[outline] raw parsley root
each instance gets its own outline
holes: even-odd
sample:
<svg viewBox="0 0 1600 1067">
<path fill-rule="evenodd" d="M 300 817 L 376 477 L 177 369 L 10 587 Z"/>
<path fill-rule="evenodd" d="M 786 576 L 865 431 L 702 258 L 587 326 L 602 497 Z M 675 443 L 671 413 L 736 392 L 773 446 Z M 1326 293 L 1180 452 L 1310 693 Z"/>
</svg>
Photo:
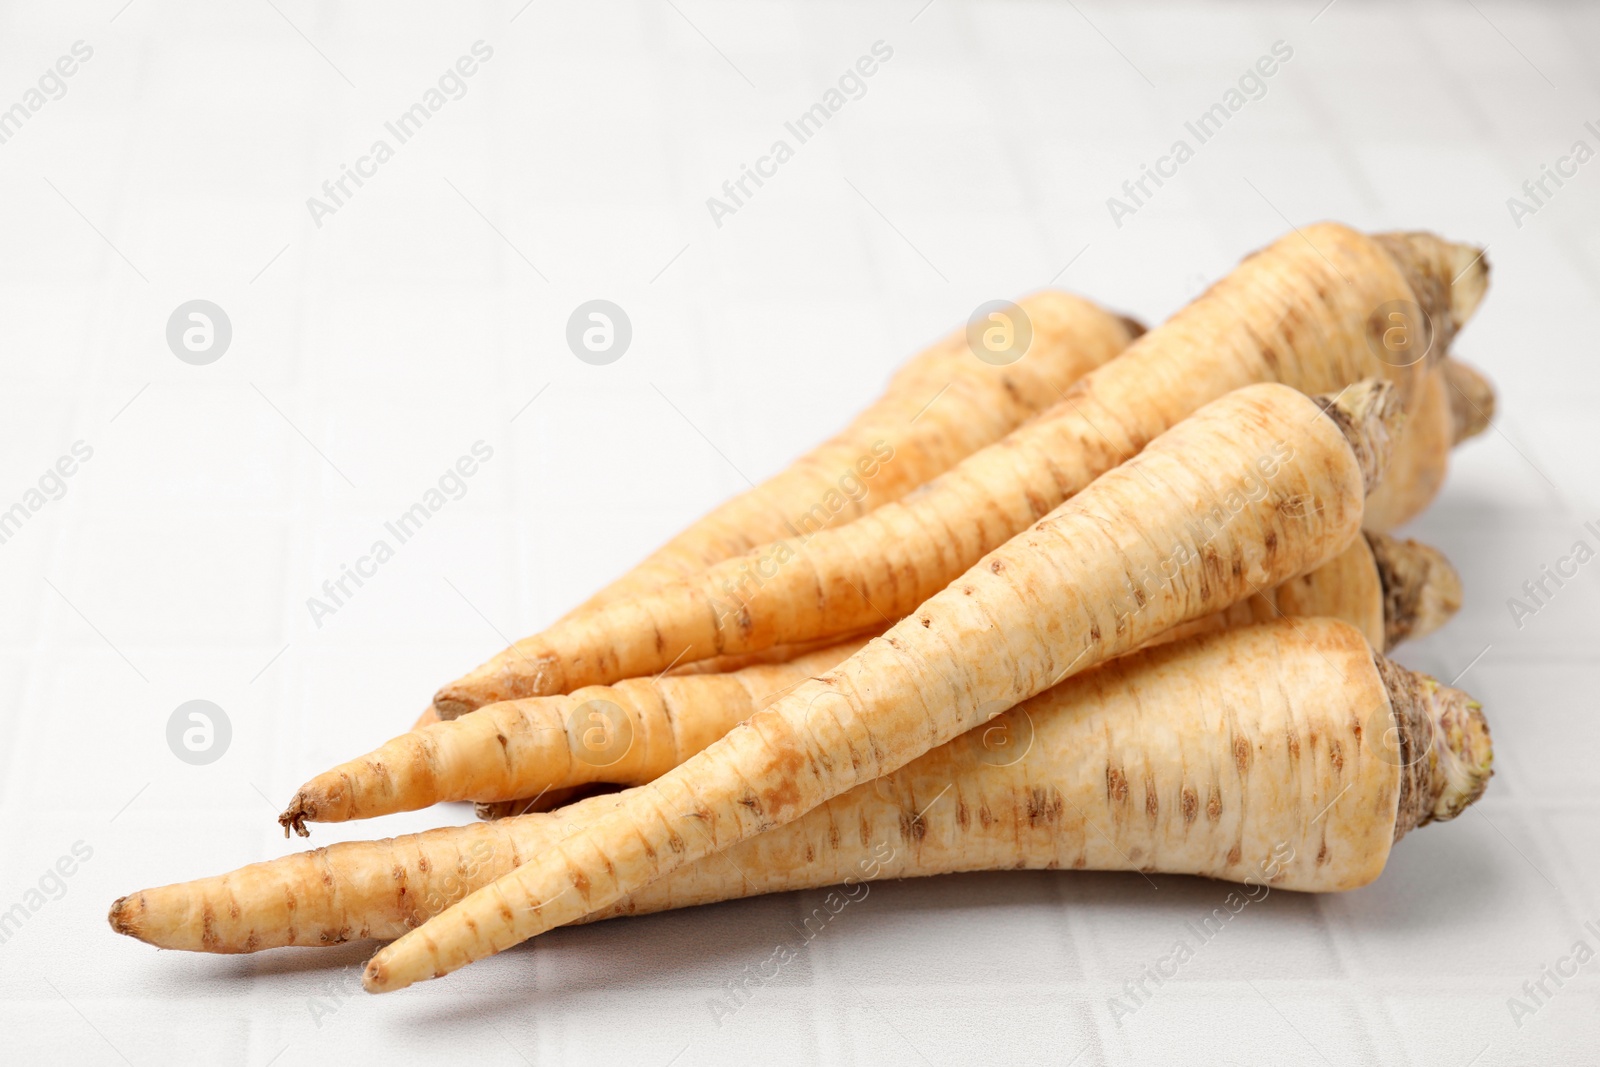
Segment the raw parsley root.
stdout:
<svg viewBox="0 0 1600 1067">
<path fill-rule="evenodd" d="M 837 668 L 804 683 L 649 785 L 624 791 L 579 832 L 374 955 L 362 978 L 370 992 L 388 991 L 443 974 L 608 905 L 685 864 L 795 819 L 830 798 L 886 773 L 1064 679 L 1334 558 L 1358 535 L 1364 496 L 1380 477 L 1402 415 L 1395 387 L 1372 380 L 1348 387 L 1330 400 L 1316 401 L 1284 385 L 1244 387 L 1208 404 L 994 552 Z"/>
<path fill-rule="evenodd" d="M 848 522 L 911 491 L 1060 401 L 1064 389 L 1119 353 L 1145 330 L 1136 320 L 1109 312 L 1080 297 L 1047 289 L 1017 301 L 1032 338 L 1024 354 L 1014 362 L 998 366 L 976 357 L 963 327 L 905 363 L 891 379 L 886 392 L 836 436 L 801 457 L 782 472 L 719 505 L 563 618 L 563 623 L 590 610 L 694 576 L 706 568 L 780 538 L 807 535 Z M 431 704 L 416 722 L 418 727 L 440 720 L 440 711 Z"/>
<path fill-rule="evenodd" d="M 1487 268 L 1475 250 L 1423 234 L 1365 235 L 1333 223 L 1308 227 L 1251 256 L 1185 309 L 1069 389 L 1061 403 L 907 496 L 810 538 L 780 541 L 714 565 L 696 576 L 577 616 L 514 645 L 435 695 L 434 706 L 447 718 L 498 700 L 569 692 L 581 686 L 656 673 L 670 665 L 851 632 L 904 617 L 990 552 L 1205 403 L 1251 382 L 1279 381 L 1308 393 L 1337 390 L 1365 377 L 1387 377 L 1407 402 L 1421 389 L 1429 360 L 1402 365 L 1382 345 L 1386 322 L 1377 312 L 1393 301 L 1417 302 L 1434 330 L 1425 350 L 1440 352 L 1481 300 Z"/>
<path fill-rule="evenodd" d="M 1454 358 L 1445 360 L 1442 368 L 1449 395 L 1453 422 L 1453 442 L 1457 443 L 1484 432 L 1491 424 L 1496 408 L 1496 395 L 1491 383 L 1476 367 Z"/>
<path fill-rule="evenodd" d="M 1289 617 L 1329 617 L 1355 625 L 1373 646 L 1389 651 L 1405 640 L 1423 637 L 1439 628 L 1458 612 L 1463 598 L 1459 574 L 1439 550 L 1412 540 L 1403 541 L 1381 534 L 1369 533 L 1329 563 L 1213 615 L 1178 627 L 1150 641 L 1144 648 L 1170 640 Z M 497 819 L 558 807 L 546 792 L 542 797 L 505 801 L 478 802 L 475 809 L 480 819 Z"/>
<path fill-rule="evenodd" d="M 1301 618 L 1204 635 L 1132 654 L 1068 680 L 877 781 L 861 784 L 790 823 L 734 845 L 724 856 L 695 861 L 578 921 L 649 912 L 780 891 L 981 869 L 1058 868 L 1184 873 L 1304 891 L 1349 890 L 1378 876 L 1393 843 L 1420 824 L 1452 818 L 1480 795 L 1491 773 L 1492 747 L 1479 706 L 1464 694 L 1384 660 L 1353 627 L 1331 620 Z M 245 867 L 225 875 L 133 893 L 111 906 L 112 928 L 160 947 L 215 953 L 398 938 L 468 895 L 550 850 L 618 800 L 600 796 L 557 812 L 371 842 L 345 843 Z"/>
<path fill-rule="evenodd" d="M 1493 388 L 1477 370 L 1450 357 L 1427 375 L 1417 402 L 1402 430 L 1384 480 L 1367 501 L 1365 529 L 1385 531 L 1399 527 L 1422 513 L 1442 489 L 1453 445 L 1486 429 L 1494 404 Z"/>
<path fill-rule="evenodd" d="M 974 356 L 965 326 L 911 359 L 893 375 L 885 392 L 841 433 L 804 455 L 780 473 L 718 506 L 580 606 L 574 614 L 697 574 L 706 567 L 782 537 L 845 523 L 905 494 L 1059 401 L 1062 390 L 1116 355 L 1145 330 L 1141 324 L 1065 292 L 1045 290 L 1018 301 L 1033 336 L 1025 354 L 1015 362 L 995 366 Z M 869 476 L 863 460 L 873 460 Z"/>
<path fill-rule="evenodd" d="M 804 655 L 788 663 L 752 666 L 733 673 L 625 680 L 609 687 L 588 687 L 565 696 L 500 703 L 451 721 L 437 723 L 399 736 L 373 752 L 319 775 L 300 789 L 278 822 L 305 837 L 305 822 L 337 822 L 417 809 L 445 800 L 509 800 L 533 796 L 542 790 L 600 782 L 646 783 L 701 750 L 790 688 L 835 666 L 865 644 L 865 638 Z"/>
<path fill-rule="evenodd" d="M 867 642 L 858 638 L 778 664 L 750 667 L 735 673 L 627 680 L 612 687 L 588 687 L 566 696 L 523 699 L 490 705 L 462 717 L 401 735 L 370 753 L 320 774 L 300 788 L 279 823 L 305 836 L 307 822 L 335 822 L 419 809 L 443 801 L 469 800 L 491 805 L 490 815 L 527 813 L 550 792 L 600 782 L 641 786 L 673 768 L 796 685 L 837 666 Z M 1460 607 L 1459 577 L 1441 554 L 1427 546 L 1369 533 L 1328 563 L 1211 616 L 1191 622 L 1157 638 L 1161 640 L 1285 616 L 1338 618 L 1357 626 L 1375 647 L 1387 650 L 1406 637 L 1432 632 Z"/>
<path fill-rule="evenodd" d="M 1369 532 L 1331 561 L 1216 614 L 1177 627 L 1155 639 L 1162 641 L 1288 617 L 1321 617 L 1338 619 L 1357 627 L 1375 648 L 1390 651 L 1403 641 L 1431 634 L 1454 616 L 1461 606 L 1462 590 L 1458 573 L 1440 551 L 1422 543 Z"/>
</svg>

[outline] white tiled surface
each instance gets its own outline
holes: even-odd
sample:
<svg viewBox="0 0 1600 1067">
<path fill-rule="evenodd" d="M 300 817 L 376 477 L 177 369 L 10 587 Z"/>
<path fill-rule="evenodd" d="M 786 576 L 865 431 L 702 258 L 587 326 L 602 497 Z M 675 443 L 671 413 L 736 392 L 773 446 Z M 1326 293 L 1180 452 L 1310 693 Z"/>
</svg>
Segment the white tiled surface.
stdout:
<svg viewBox="0 0 1600 1067">
<path fill-rule="evenodd" d="M 1600 919 L 1599 562 L 1518 629 L 1505 601 L 1600 517 L 1594 412 L 1600 409 L 1600 162 L 1592 162 L 1518 229 L 1504 201 L 1600 118 L 1600 12 L 1574 4 L 1244 5 L 704 3 L 402 5 L 98 0 L 90 5 L 9 4 L 0 16 L 0 108 L 81 38 L 95 54 L 0 152 L 0 509 L 80 438 L 95 455 L 0 553 L 0 909 L 16 903 L 79 840 L 93 857 L 0 948 L 0 1061 L 22 1064 L 681 1063 L 1593 1064 L 1600 1056 L 1600 960 L 1518 1027 L 1506 1003 Z M 1205 882 L 1106 875 L 998 874 L 878 887 L 722 1026 L 707 1006 L 720 987 L 787 939 L 805 901 L 788 896 L 554 934 L 439 983 L 368 999 L 353 984 L 366 947 L 232 959 L 160 954 L 108 932 L 103 911 L 121 893 L 285 852 L 271 815 L 304 776 L 400 727 L 433 687 L 513 634 L 533 631 L 720 498 L 777 468 L 876 392 L 894 362 L 989 300 L 1056 281 L 1156 321 L 1285 225 L 1327 216 L 1369 227 L 1430 227 L 1492 246 L 1494 294 L 1460 345 L 1501 387 L 1500 425 L 1461 452 L 1445 496 L 1416 532 L 1450 551 L 1467 578 L 1461 619 L 1402 658 L 1448 678 L 1460 671 L 1494 716 L 1500 774 L 1473 813 L 1407 840 L 1378 884 L 1336 899 L 1275 895 L 1250 909 L 1133 1016 L 1116 1020 L 1107 1001 L 1225 892 Z M 496 450 L 469 488 L 319 630 L 304 601 L 479 438 Z M 494 58 L 346 207 L 314 228 L 305 200 L 480 38 Z M 880 38 L 895 54 L 840 115 L 719 230 L 703 203 Z M 1295 54 L 1254 100 L 1121 230 L 1104 202 L 1280 38 Z M 604 369 L 578 363 L 561 341 L 570 309 L 599 295 L 624 305 L 636 326 L 632 350 Z M 167 314 L 195 296 L 221 303 L 235 326 L 232 350 L 210 367 L 181 364 L 163 344 Z M 208 768 L 180 764 L 163 740 L 170 711 L 196 696 L 219 702 L 233 720 L 232 749 Z M 386 820 L 385 833 L 468 817 L 456 809 Z"/>
</svg>

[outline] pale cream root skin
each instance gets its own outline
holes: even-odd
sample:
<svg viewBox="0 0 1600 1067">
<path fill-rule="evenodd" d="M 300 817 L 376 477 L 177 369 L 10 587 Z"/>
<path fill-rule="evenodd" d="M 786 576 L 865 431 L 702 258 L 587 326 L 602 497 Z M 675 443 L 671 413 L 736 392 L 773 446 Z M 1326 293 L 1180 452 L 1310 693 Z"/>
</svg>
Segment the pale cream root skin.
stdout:
<svg viewBox="0 0 1600 1067">
<path fill-rule="evenodd" d="M 1493 386 L 1476 367 L 1449 356 L 1427 377 L 1420 396 L 1401 431 L 1387 472 L 1367 501 L 1364 529 L 1382 533 L 1407 523 L 1425 510 L 1438 495 L 1448 470 L 1450 449 L 1488 429 L 1497 404 Z M 824 638 L 796 646 L 780 646 L 738 656 L 716 657 L 674 668 L 671 673 L 717 673 L 734 670 L 755 662 L 780 662 L 827 645 L 831 639 Z M 431 704 L 417 723 L 419 727 L 439 720 Z"/>
<path fill-rule="evenodd" d="M 445 828 L 376 842 L 347 842 L 244 867 L 225 875 L 133 893 L 114 902 L 109 917 L 113 929 L 163 948 L 236 954 L 283 946 L 328 946 L 355 940 L 390 939 L 455 901 L 486 880 L 505 875 L 530 856 L 544 835 L 528 833 L 550 816 L 532 815 L 497 823 Z"/>
<path fill-rule="evenodd" d="M 571 695 L 497 703 L 450 722 L 436 723 L 395 738 L 373 752 L 317 776 L 300 789 L 278 821 L 286 830 L 307 836 L 306 822 L 337 822 L 419 809 L 444 800 L 504 801 L 527 797 L 543 788 L 563 788 L 601 782 L 648 782 L 701 750 L 755 712 L 811 676 L 829 670 L 865 644 L 863 639 L 805 655 L 789 663 L 755 666 L 731 674 L 625 680 L 614 686 L 584 687 Z"/>
<path fill-rule="evenodd" d="M 1362 744 L 1362 719 L 1381 718 L 1388 702 L 1369 647 L 1358 630 L 1321 619 L 1246 628 L 1135 652 L 1036 697 L 988 724 L 1013 739 L 1032 738 L 1026 757 L 1009 766 L 976 729 L 884 779 L 855 787 L 794 823 L 733 846 L 724 856 L 750 879 L 724 877 L 715 858 L 680 869 L 591 917 L 679 908 L 759 892 L 830 885 L 863 878 L 862 861 L 879 859 L 885 879 L 970 870 L 1053 868 L 1185 873 L 1320 892 L 1365 885 L 1381 872 L 1393 841 L 1399 769 L 1374 757 Z M 830 847 L 834 833 L 849 847 Z"/>
<path fill-rule="evenodd" d="M 838 435 L 804 455 L 783 472 L 720 505 L 577 608 L 568 616 L 697 574 L 706 567 L 792 533 L 795 527 L 810 530 L 848 522 L 924 483 L 1058 401 L 1061 390 L 1116 355 L 1144 330 L 1140 324 L 1071 294 L 1047 289 L 1016 301 L 1032 328 L 1032 343 L 1021 360 L 1002 366 L 986 363 L 973 355 L 964 325 L 902 366 L 892 378 L 884 394 Z M 880 441 L 893 449 L 893 458 L 863 482 L 867 494 L 833 509 L 822 504 L 839 491 L 839 480 Z M 939 411 L 922 411 L 936 395 Z"/>
<path fill-rule="evenodd" d="M 303 785 L 280 821 L 303 832 L 307 823 L 366 818 L 453 800 L 479 801 L 481 817 L 496 818 L 559 807 L 574 786 L 596 783 L 643 785 L 701 749 L 790 688 L 835 667 L 866 642 L 860 638 L 781 663 L 753 667 L 728 676 L 698 675 L 588 688 L 566 697 L 531 698 L 491 705 L 453 721 L 396 738 L 375 751 L 327 771 Z M 1339 618 L 1359 628 L 1374 647 L 1387 650 L 1406 637 L 1429 633 L 1460 608 L 1460 581 L 1442 555 L 1427 546 L 1369 534 L 1321 566 L 1205 618 L 1184 624 L 1151 639 L 1153 643 L 1286 616 Z M 600 759 L 572 732 L 576 709 L 596 700 L 605 701 L 627 718 L 614 734 L 602 733 Z"/>
<path fill-rule="evenodd" d="M 1385 533 L 1409 522 L 1424 511 L 1438 495 L 1446 478 L 1452 447 L 1486 430 L 1496 407 L 1493 387 L 1477 369 L 1454 358 L 1447 358 L 1425 378 L 1421 394 L 1402 431 L 1386 477 L 1368 499 L 1364 529 Z"/>
<path fill-rule="evenodd" d="M 679 676 L 726 673 L 741 670 L 751 666 L 769 665 L 787 663 L 801 656 L 833 647 L 845 641 L 853 642 L 858 638 L 869 639 L 882 633 L 889 624 L 883 624 L 858 635 L 845 635 L 837 639 L 831 636 L 793 645 L 778 645 L 748 653 L 715 657 L 676 667 L 667 672 L 668 676 Z"/>
<path fill-rule="evenodd" d="M 1175 627 L 1154 639 L 1159 643 L 1223 629 L 1276 620 L 1285 616 L 1337 618 L 1355 626 L 1374 647 L 1385 648 L 1384 587 L 1371 549 L 1364 538 L 1357 538 L 1339 555 L 1311 571 L 1233 605 L 1219 613 Z"/>
<path fill-rule="evenodd" d="M 1443 367 L 1452 414 L 1454 443 L 1459 443 L 1487 430 L 1493 419 L 1496 409 L 1496 396 L 1493 386 L 1484 374 L 1472 365 L 1456 359 L 1447 359 Z"/>
<path fill-rule="evenodd" d="M 1311 571 L 1212 615 L 1181 625 L 1147 641 L 1146 647 L 1205 633 L 1292 617 L 1326 617 L 1353 625 L 1373 647 L 1388 651 L 1406 640 L 1427 636 L 1449 621 L 1461 607 L 1461 577 L 1440 550 L 1417 541 L 1400 541 L 1385 534 L 1367 534 L 1358 538 L 1342 553 Z M 496 805 L 479 805 L 479 819 L 502 819 L 531 810 L 512 801 L 502 801 Z M 531 782 L 528 792 L 545 787 L 541 782 Z M 547 811 L 557 805 L 545 805 L 538 811 Z"/>
<path fill-rule="evenodd" d="M 757 666 L 786 664 L 804 656 L 855 640 L 857 636 L 865 638 L 874 636 L 886 629 L 886 625 L 872 628 L 861 635 L 832 635 L 803 643 L 778 645 L 747 653 L 713 657 L 673 667 L 663 673 L 668 677 L 677 677 L 708 674 L 726 674 Z M 448 718 L 442 717 L 438 709 L 431 704 L 413 724 L 412 730 L 418 730 L 435 723 L 458 718 L 472 710 L 460 704 L 447 705 Z"/>
<path fill-rule="evenodd" d="M 582 920 L 658 911 L 768 892 L 879 878 L 910 877 L 969 870 L 1023 868 L 1117 870 L 1194 874 L 1316 893 L 1358 888 L 1381 874 L 1392 844 L 1418 825 L 1453 818 L 1482 795 L 1492 772 L 1492 747 L 1480 706 L 1467 695 L 1376 656 L 1358 630 L 1335 620 L 1311 619 L 1261 624 L 1133 653 L 1045 692 L 881 780 L 856 787 L 786 826 L 732 847 L 724 857 L 747 873 L 729 875 L 717 858 L 701 860 Z M 1032 742 L 1018 763 L 984 740 L 991 731 Z M 1403 761 L 1413 760 L 1420 783 L 1411 812 L 1401 810 Z M 1395 722 L 1390 681 L 1420 715 L 1407 723 Z M 1391 739 L 1403 731 L 1411 748 L 1400 759 Z M 582 815 L 561 820 L 567 833 Z"/>
<path fill-rule="evenodd" d="M 711 551 L 689 549 L 696 540 L 711 540 L 710 531 L 686 531 L 613 586 L 592 598 L 589 606 L 696 573 L 708 565 L 780 536 L 786 523 L 797 521 L 836 480 L 832 458 L 849 462 L 878 429 L 898 430 L 907 405 L 920 405 L 928 385 L 965 389 L 971 382 L 980 384 L 972 401 L 950 405 L 963 413 L 992 414 L 1010 402 L 1022 409 L 979 429 L 966 416 L 949 431 L 907 445 L 936 453 L 933 459 L 897 472 L 897 484 L 876 486 L 879 504 L 919 485 L 1056 401 L 1052 394 L 1102 364 L 1143 333 L 1142 327 L 1070 294 L 1046 290 L 1018 301 L 1032 323 L 1035 343 L 1024 360 L 1009 367 L 1011 378 L 975 366 L 962 328 L 897 372 L 884 398 L 836 439 L 805 457 L 794 467 L 724 507 L 753 496 L 748 505 L 753 514 L 789 512 L 760 524 L 743 517 L 742 530 Z M 1405 287 L 1389 299 L 1414 298 L 1434 330 L 1430 348 L 1443 353 L 1480 304 L 1488 288 L 1489 264 L 1480 248 L 1441 240 L 1426 231 L 1376 234 L 1370 240 L 1386 252 Z M 1337 253 L 1358 260 L 1345 245 L 1361 235 L 1335 223 L 1303 228 L 1295 237 L 1331 259 Z M 1325 391 L 1344 383 L 1318 382 L 1298 386 L 1307 392 Z M 728 525 L 718 510 L 707 517 L 706 527 Z M 1385 324 L 1370 317 L 1375 305 L 1367 307 L 1368 329 L 1381 331 Z"/>
<path fill-rule="evenodd" d="M 1369 533 L 1353 542 L 1343 553 L 1309 572 L 1203 619 L 1181 625 L 1152 639 L 1144 647 L 1226 629 L 1285 619 L 1319 617 L 1339 620 L 1355 627 L 1374 648 L 1388 652 L 1405 640 L 1423 637 L 1445 624 L 1461 607 L 1460 576 L 1440 551 L 1422 543 Z M 503 818 L 560 806 L 548 804 L 535 810 L 510 801 L 478 807 L 479 818 Z M 545 788 L 544 782 L 530 782 L 526 791 Z"/>
<path fill-rule="evenodd" d="M 772 541 L 842 525 L 901 497 L 1058 402 L 1065 388 L 1112 358 L 1145 331 L 1141 324 L 1068 293 L 1046 289 L 1017 301 L 1032 330 L 1029 350 L 1015 362 L 999 367 L 976 358 L 963 326 L 907 363 L 893 377 L 884 395 L 840 433 L 764 483 L 723 503 L 562 618 L 563 623 L 588 611 L 697 575 L 706 568 Z M 465 702 L 448 696 L 424 711 L 416 727 L 456 716 L 486 701 Z M 841 478 L 853 477 L 865 491 L 853 496 L 839 492 Z M 870 477 L 856 467 L 865 460 Z M 723 664 L 718 672 L 744 666 Z"/>
<path fill-rule="evenodd" d="M 1222 615 L 1230 626 L 1288 616 L 1319 616 L 1339 619 L 1357 626 L 1375 649 L 1388 652 L 1407 640 L 1419 639 L 1435 631 L 1460 611 L 1462 591 L 1458 572 L 1440 550 L 1419 542 L 1368 532 L 1335 560 L 1230 609 Z"/>
<path fill-rule="evenodd" d="M 1211 634 L 1135 653 L 1067 681 L 877 781 L 862 784 L 788 824 L 682 868 L 580 921 L 681 907 L 771 892 L 978 869 L 1057 868 L 1190 873 L 1308 891 L 1347 890 L 1371 880 L 1382 868 L 1391 843 L 1418 822 L 1451 817 L 1483 791 L 1492 758 L 1481 714 L 1467 697 L 1375 656 L 1358 630 L 1333 620 L 1299 618 Z M 522 816 L 495 825 L 444 829 L 375 843 L 348 843 L 246 867 L 226 875 L 132 894 L 113 905 L 110 922 L 118 931 L 166 948 L 223 953 L 396 937 L 560 842 L 617 799 L 602 796 L 547 815 Z M 1399 822 L 1404 762 L 1415 764 L 1420 788 Z M 1398 725 L 1385 718 L 1401 705 L 1411 722 Z"/>
<path fill-rule="evenodd" d="M 1448 468 L 1450 451 L 1454 442 L 1454 423 L 1443 369 L 1435 369 L 1426 376 L 1416 405 L 1401 432 L 1390 467 L 1381 483 L 1368 499 L 1363 527 L 1369 531 L 1386 532 L 1403 525 L 1422 513 L 1435 498 L 1442 487 Z"/>
<path fill-rule="evenodd" d="M 1205 407 L 1001 548 L 833 671 L 807 682 L 652 784 L 626 791 L 584 831 L 383 950 L 369 964 L 363 982 L 377 992 L 445 973 L 609 904 L 685 863 L 796 818 L 830 797 L 884 774 L 1058 681 L 1133 648 L 1177 624 L 1207 615 L 1336 556 L 1358 533 L 1365 485 L 1360 455 L 1392 431 L 1380 398 L 1362 408 L 1373 417 L 1355 428 L 1364 443 L 1355 449 L 1321 403 L 1283 385 L 1242 388 Z M 1123 588 L 1165 572 L 1171 579 L 1131 597 Z M 1207 531 L 1196 516 L 1227 517 Z"/>
<path fill-rule="evenodd" d="M 683 662 L 849 632 L 908 614 L 970 566 L 1198 407 L 1238 386 L 1278 380 L 1307 393 L 1332 392 L 1368 376 L 1395 382 L 1408 402 L 1419 390 L 1430 361 L 1401 367 L 1380 357 L 1383 324 L 1373 313 L 1388 301 L 1420 301 L 1436 321 L 1455 323 L 1454 292 L 1447 279 L 1428 278 L 1428 296 L 1415 294 L 1393 256 L 1372 238 L 1336 224 L 1319 224 L 1287 237 L 1245 261 L 1185 309 L 1069 389 L 1056 407 L 896 502 L 808 540 L 778 542 L 713 566 L 697 576 L 572 619 L 509 649 L 435 695 L 438 707 L 466 709 L 503 699 L 566 692 L 579 686 L 657 672 L 675 659 Z M 1413 258 L 1436 269 L 1474 254 L 1436 239 L 1407 237 L 1404 245 L 1439 244 L 1438 254 Z M 759 584 L 749 577 L 756 568 L 773 574 Z"/>
</svg>

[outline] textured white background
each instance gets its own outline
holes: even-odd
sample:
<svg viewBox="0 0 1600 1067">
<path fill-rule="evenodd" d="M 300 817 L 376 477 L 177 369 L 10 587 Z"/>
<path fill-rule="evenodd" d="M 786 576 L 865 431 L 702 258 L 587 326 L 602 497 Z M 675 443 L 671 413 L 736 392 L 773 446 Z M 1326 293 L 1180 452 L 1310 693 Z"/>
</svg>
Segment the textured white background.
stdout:
<svg viewBox="0 0 1600 1067">
<path fill-rule="evenodd" d="M 1517 228 L 1505 201 L 1600 119 L 1600 13 L 1577 6 L 1489 3 L 1116 6 L 904 0 L 879 4 L 706 3 L 384 5 L 99 0 L 86 4 L 6 4 L 0 15 L 0 107 L 9 107 L 80 38 L 95 54 L 0 152 L 0 510 L 80 438 L 95 450 L 67 488 L 0 549 L 0 910 L 81 839 L 94 855 L 0 950 L 0 1061 L 73 1064 L 736 1063 L 1590 1064 L 1600 1052 L 1600 959 L 1517 1027 L 1506 1002 L 1600 920 L 1599 562 L 1518 628 L 1505 602 L 1600 517 L 1594 413 L 1600 409 L 1600 161 Z M 1296 225 L 1331 216 L 1365 227 L 1428 227 L 1491 246 L 1493 294 L 1459 345 L 1501 388 L 1497 427 L 1460 451 L 1445 495 L 1414 531 L 1448 550 L 1466 575 L 1466 608 L 1450 628 L 1400 657 L 1477 692 L 1493 717 L 1499 774 L 1476 810 L 1405 841 L 1379 883 L 1335 899 L 1277 894 L 1247 910 L 1134 1017 L 1114 1022 L 1107 1001 L 1227 891 L 1199 880 L 1057 873 L 1000 874 L 875 887 L 728 1023 L 714 1023 L 708 999 L 793 933 L 807 898 L 787 896 L 553 934 L 446 980 L 380 999 L 353 983 L 368 946 L 223 959 L 161 953 L 111 934 L 102 917 L 116 895 L 285 853 L 272 816 L 300 780 L 402 728 L 439 682 L 555 616 L 720 499 L 776 470 L 875 394 L 895 363 L 987 301 L 1055 282 L 1157 322 L 1248 251 Z M 479 438 L 495 457 L 347 606 L 316 628 L 305 601 Z M 1138 215 L 1114 227 L 1104 202 L 1280 38 L 1294 58 Z M 715 228 L 704 202 L 880 38 L 895 56 L 750 204 Z M 481 38 L 494 57 L 344 208 L 315 227 L 304 203 Z M 632 349 L 609 367 L 580 364 L 562 341 L 567 314 L 595 296 L 621 303 L 635 324 Z M 162 336 L 172 308 L 197 296 L 218 302 L 233 320 L 233 347 L 212 366 L 179 363 Z M 191 768 L 167 750 L 167 716 L 193 697 L 225 707 L 235 736 L 219 763 Z M 316 833 L 323 842 L 470 818 L 458 807 Z"/>
</svg>

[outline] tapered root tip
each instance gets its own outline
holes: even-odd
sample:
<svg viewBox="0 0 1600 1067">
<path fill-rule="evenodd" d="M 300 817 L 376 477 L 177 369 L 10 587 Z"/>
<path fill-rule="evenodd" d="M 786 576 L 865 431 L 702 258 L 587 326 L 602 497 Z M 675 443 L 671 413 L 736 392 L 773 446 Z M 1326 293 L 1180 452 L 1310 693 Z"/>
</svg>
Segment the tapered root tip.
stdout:
<svg viewBox="0 0 1600 1067">
<path fill-rule="evenodd" d="M 1496 394 L 1492 384 L 1477 368 L 1454 358 L 1448 358 L 1442 364 L 1449 395 L 1452 418 L 1452 444 L 1458 444 L 1485 431 L 1491 423 L 1496 409 Z"/>
<path fill-rule="evenodd" d="M 562 656 L 552 650 L 543 638 L 529 638 L 510 646 L 491 659 L 437 691 L 432 700 L 432 707 L 442 720 L 451 720 L 489 704 L 520 698 L 561 695 L 576 687 L 568 684 L 568 668 Z M 560 624 L 551 632 L 561 632 Z"/>
<path fill-rule="evenodd" d="M 1355 454 L 1362 473 L 1365 492 L 1370 494 L 1379 483 L 1392 455 L 1405 417 L 1400 395 L 1393 385 L 1379 379 L 1367 379 L 1351 385 L 1334 395 L 1315 398 L 1323 410 L 1341 429 Z"/>
<path fill-rule="evenodd" d="M 572 787 L 546 788 L 537 795 L 525 798 L 499 801 L 483 801 L 475 803 L 475 814 L 479 820 L 492 821 L 550 812 L 589 797 L 616 791 L 621 787 L 607 784 L 592 783 Z"/>
<path fill-rule="evenodd" d="M 482 821 L 497 821 L 501 819 L 510 817 L 518 813 L 515 809 L 519 801 L 498 801 L 494 802 L 475 802 L 475 817 Z"/>
<path fill-rule="evenodd" d="M 309 831 L 306 825 L 307 821 L 316 821 L 316 806 L 302 793 L 298 793 L 287 809 L 278 816 L 278 822 L 283 828 L 286 839 L 292 834 L 301 837 L 309 837 Z"/>
<path fill-rule="evenodd" d="M 1413 829 L 1431 822 L 1451 820 L 1482 796 L 1493 773 L 1492 739 L 1480 704 L 1463 691 L 1446 686 L 1426 674 L 1411 671 L 1377 654 L 1375 660 L 1390 696 L 1396 744 L 1379 746 L 1379 755 L 1400 764 L 1400 787 L 1394 835 L 1396 841 Z"/>
<path fill-rule="evenodd" d="M 108 913 L 108 921 L 114 932 L 141 940 L 145 940 L 142 934 L 138 918 L 143 909 L 142 899 L 137 895 L 119 897 L 111 906 Z"/>
<path fill-rule="evenodd" d="M 1384 599 L 1385 633 L 1385 652 L 1389 651 L 1405 640 L 1423 637 L 1439 629 L 1459 611 L 1462 603 L 1462 587 L 1459 574 L 1443 553 L 1431 546 L 1412 540 L 1403 540 L 1380 533 L 1367 533 L 1366 537 L 1377 568 Z"/>
<path fill-rule="evenodd" d="M 451 721 L 476 709 L 478 705 L 466 698 L 450 695 L 445 691 L 441 691 L 434 699 L 430 709 L 439 721 Z"/>
<path fill-rule="evenodd" d="M 159 910 L 173 903 L 169 894 L 164 896 L 162 890 L 144 890 L 118 898 L 108 910 L 108 923 L 114 932 L 160 949 L 191 947 L 175 938 L 173 928 L 163 926 L 161 914 L 152 914 L 152 906 Z M 155 896 L 154 905 L 146 896 L 152 892 Z"/>
<path fill-rule="evenodd" d="M 379 994 L 406 988 L 411 982 L 397 980 L 384 962 L 375 957 L 364 968 L 362 976 L 363 989 L 368 993 Z"/>
</svg>

